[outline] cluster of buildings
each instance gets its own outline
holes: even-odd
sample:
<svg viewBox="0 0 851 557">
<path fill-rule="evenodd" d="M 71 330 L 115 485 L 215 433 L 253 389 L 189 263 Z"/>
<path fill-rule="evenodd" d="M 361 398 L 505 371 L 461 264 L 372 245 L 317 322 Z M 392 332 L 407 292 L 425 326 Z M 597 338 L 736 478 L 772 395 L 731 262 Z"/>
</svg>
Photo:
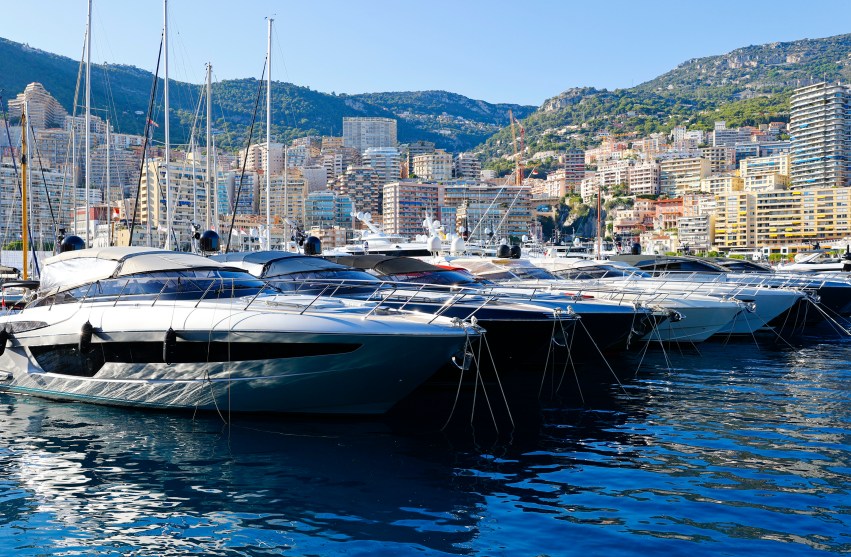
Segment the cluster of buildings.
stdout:
<svg viewBox="0 0 851 557">
<path fill-rule="evenodd" d="M 851 185 L 851 87 L 839 84 L 820 83 L 796 89 L 791 98 L 790 122 L 771 122 L 754 127 L 730 128 L 718 121 L 710 132 L 676 127 L 670 135 L 656 134 L 627 142 L 604 134 L 599 147 L 569 154 L 570 162 L 543 180 L 527 179 L 533 193 L 533 206 L 546 205 L 565 195 L 581 196 L 584 203 L 595 204 L 598 196 L 615 207 L 608 213 L 608 234 L 639 240 L 647 251 L 762 249 L 769 253 L 790 253 L 819 241 L 823 243 L 851 237 L 848 214 Z M 580 172 L 580 154 L 584 155 L 584 171 Z"/>
<path fill-rule="evenodd" d="M 134 243 L 162 244 L 163 234 L 173 234 L 180 244 L 206 225 L 235 235 L 240 248 L 262 247 L 268 205 L 273 235 L 279 243 L 288 240 L 295 224 L 331 245 L 343 244 L 362 223 L 352 215 L 366 213 L 390 234 L 414 237 L 421 233 L 424 216 L 440 221 L 447 233 L 467 230 L 476 239 L 534 234 L 537 216 L 549 215 L 565 196 L 580 197 L 584 203 L 608 202 L 607 234 L 640 241 L 647 251 L 762 249 L 784 253 L 817 241 L 826 242 L 851 236 L 848 209 L 851 198 L 851 88 L 838 84 L 821 83 L 797 89 L 792 96 L 790 121 L 733 129 L 718 121 L 710 132 L 676 127 L 670 134 L 656 134 L 629 141 L 602 133 L 598 148 L 535 155 L 556 158 L 556 168 L 540 179 L 533 173 L 520 184 L 482 170 L 480 161 L 470 153 L 452 154 L 427 141 L 399 144 L 395 119 L 364 117 L 343 118 L 342 136 L 307 136 L 285 143 L 261 143 L 233 155 L 210 147 L 174 149 L 167 164 L 161 147 L 147 145 L 142 136 L 114 133 L 109 122 L 92 116 L 88 135 L 84 118 L 70 114 L 37 82 L 9 102 L 10 134 L 0 138 L 0 215 L 5 243 L 20 235 L 21 210 L 17 159 L 23 130 L 15 125 L 26 111 L 30 127 L 30 205 L 34 239 L 50 243 L 58 227 L 82 235 L 87 233 L 113 244 L 127 244 L 132 229 Z M 174 213 L 166 219 L 166 183 Z M 83 157 L 87 135 L 90 154 L 88 166 Z"/>
<path fill-rule="evenodd" d="M 241 248 L 262 247 L 265 234 L 267 203 L 270 211 L 274 246 L 289 239 L 295 224 L 332 245 L 343 244 L 362 223 L 352 216 L 360 211 L 391 233 L 412 236 L 423 233 L 422 222 L 426 215 L 443 222 L 446 232 L 453 232 L 464 223 L 488 223 L 478 228 L 505 236 L 526 234 L 529 230 L 531 196 L 529 188 L 481 180 L 481 163 L 474 155 L 449 153 L 426 141 L 399 144 L 395 118 L 343 118 L 342 137 L 308 136 L 285 143 L 261 143 L 233 155 L 211 146 L 172 149 L 166 165 L 163 148 L 146 143 L 142 136 L 115 133 L 109 122 L 93 116 L 89 122 L 90 160 L 85 165 L 85 118 L 71 115 L 37 82 L 9 102 L 12 137 L 0 142 L 0 215 L 7 242 L 20 236 L 19 151 L 21 144 L 21 116 L 27 112 L 30 153 L 29 191 L 34 241 L 51 244 L 58 228 L 81 235 L 100 238 L 103 243 L 126 245 L 132 232 L 135 244 L 162 245 L 166 233 L 184 246 L 199 229 L 209 226 L 221 232 L 230 230 Z M 171 194 L 172 215 L 166 218 L 166 188 Z"/>
</svg>

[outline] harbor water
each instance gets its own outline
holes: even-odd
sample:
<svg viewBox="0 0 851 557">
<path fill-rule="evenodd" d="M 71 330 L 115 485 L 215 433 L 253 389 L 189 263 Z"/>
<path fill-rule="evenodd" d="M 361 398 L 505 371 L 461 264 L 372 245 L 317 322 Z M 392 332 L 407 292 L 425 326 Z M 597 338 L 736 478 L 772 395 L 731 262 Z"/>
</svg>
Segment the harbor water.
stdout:
<svg viewBox="0 0 851 557">
<path fill-rule="evenodd" d="M 570 555 L 818 555 L 851 551 L 851 340 L 814 338 L 793 342 L 709 342 L 697 348 L 635 352 L 613 364 L 635 372 L 579 393 L 572 377 L 562 382 L 563 397 L 546 397 L 511 408 L 516 428 L 494 432 L 486 412 L 467 413 L 460 402 L 444 430 L 440 430 L 455 403 L 451 396 L 434 408 L 442 418 L 427 428 L 410 415 L 373 420 L 314 420 L 289 418 L 171 414 L 57 402 L 0 393 L 0 554 L 17 556 L 132 555 Z M 529 382 L 541 382 L 540 370 L 528 370 Z"/>
</svg>

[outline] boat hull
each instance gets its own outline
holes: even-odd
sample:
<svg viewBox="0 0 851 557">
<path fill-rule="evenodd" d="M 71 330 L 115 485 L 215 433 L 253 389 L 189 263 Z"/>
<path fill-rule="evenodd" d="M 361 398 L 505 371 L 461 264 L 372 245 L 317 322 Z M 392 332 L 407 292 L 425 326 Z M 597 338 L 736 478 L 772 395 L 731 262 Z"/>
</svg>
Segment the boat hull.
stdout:
<svg viewBox="0 0 851 557">
<path fill-rule="evenodd" d="M 150 326 L 129 331 L 126 314 L 100 307 L 87 312 L 73 311 L 66 319 L 53 315 L 55 324 L 13 334 L 0 359 L 0 389 L 55 399 L 160 409 L 321 414 L 382 414 L 463 351 L 469 336 L 463 329 L 390 319 L 378 321 L 343 315 L 291 315 L 262 312 L 217 312 L 196 308 L 167 311 L 136 310 L 136 318 Z M 89 342 L 82 342 L 80 332 L 87 321 L 95 326 Z M 20 329 L 39 322 L 19 318 L 5 326 Z M 39 312 L 26 311 L 30 319 L 38 318 Z M 69 311 L 58 305 L 53 312 Z M 171 340 L 164 331 L 174 330 Z M 294 329 L 307 323 L 307 330 Z"/>
</svg>

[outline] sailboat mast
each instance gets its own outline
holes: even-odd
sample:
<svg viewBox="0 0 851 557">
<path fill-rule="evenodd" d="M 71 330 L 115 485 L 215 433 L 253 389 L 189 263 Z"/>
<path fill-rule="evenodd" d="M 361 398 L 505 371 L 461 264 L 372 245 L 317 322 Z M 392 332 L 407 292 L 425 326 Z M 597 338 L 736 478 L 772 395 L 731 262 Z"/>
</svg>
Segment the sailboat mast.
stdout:
<svg viewBox="0 0 851 557">
<path fill-rule="evenodd" d="M 212 178 L 211 167 L 211 161 L 212 157 L 211 150 L 211 116 L 212 112 L 211 99 L 211 64 L 207 63 L 206 90 L 207 113 L 206 124 L 206 145 L 207 149 L 206 164 L 205 197 L 206 203 L 205 230 L 211 230 L 211 215 L 212 211 L 211 182 Z"/>
<path fill-rule="evenodd" d="M 28 124 L 27 117 L 27 105 L 25 105 L 21 120 L 22 134 L 21 160 L 22 206 L 22 228 L 21 232 L 22 244 L 22 280 L 28 280 L 28 237 L 27 174 L 28 167 L 27 152 Z"/>
<path fill-rule="evenodd" d="M 85 214 L 86 234 L 85 232 L 86 247 L 90 247 L 91 243 L 90 232 L 90 139 L 91 113 L 91 24 L 92 0 L 88 0 L 88 4 L 86 34 L 86 83 L 85 116 L 85 186 L 84 190 L 85 200 Z"/>
<path fill-rule="evenodd" d="M 212 141 L 212 148 L 213 164 L 212 162 L 213 179 L 212 183 L 213 187 L 213 216 L 214 230 L 218 232 L 219 214 L 218 210 L 219 208 L 219 197 L 218 174 L 218 163 L 216 154 L 215 139 L 213 136 Z"/>
<path fill-rule="evenodd" d="M 166 238 L 164 247 L 167 251 L 172 249 L 171 235 L 172 219 L 171 193 L 170 190 L 170 171 L 169 167 L 170 153 L 170 128 L 169 123 L 170 119 L 169 106 L 169 86 L 168 59 L 167 0 L 163 0 L 163 18 L 164 24 L 163 28 L 164 38 L 164 85 L 165 139 L 164 155 L 165 175 L 165 187 L 166 213 L 165 218 Z"/>
<path fill-rule="evenodd" d="M 602 204 L 601 201 L 602 189 L 600 184 L 598 182 L 597 209 L 597 224 L 596 253 L 596 258 L 601 260 L 602 254 L 602 241 L 601 218 L 601 208 Z"/>
<path fill-rule="evenodd" d="M 272 61 L 271 57 L 272 51 L 272 29 L 273 19 L 269 17 L 268 24 L 267 63 L 268 63 L 266 117 L 267 144 L 266 171 L 266 243 L 267 249 L 271 249 L 271 199 L 270 195 L 271 189 L 271 141 L 270 137 L 271 133 L 271 117 L 272 113 L 271 100 L 271 93 Z M 284 210 L 286 213 L 286 206 Z"/>
<path fill-rule="evenodd" d="M 108 118 L 106 121 L 106 206 L 106 214 L 108 230 L 107 245 L 113 245 L 113 225 L 111 201 L 112 201 L 112 191 L 110 171 L 110 126 Z"/>
</svg>

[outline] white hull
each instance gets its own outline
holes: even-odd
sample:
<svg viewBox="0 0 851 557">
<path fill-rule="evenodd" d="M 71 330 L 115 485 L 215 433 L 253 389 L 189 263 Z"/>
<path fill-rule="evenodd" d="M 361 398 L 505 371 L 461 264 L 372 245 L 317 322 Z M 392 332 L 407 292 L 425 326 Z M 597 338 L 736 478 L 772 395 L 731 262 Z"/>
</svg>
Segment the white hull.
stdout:
<svg viewBox="0 0 851 557">
<path fill-rule="evenodd" d="M 55 323 L 28 331 L 13 333 L 0 360 L 0 389 L 64 400 L 165 409 L 341 414 L 376 414 L 385 412 L 463 349 L 467 334 L 454 324 L 426 325 L 427 319 L 409 315 L 364 318 L 360 309 L 351 316 L 341 312 L 289 313 L 259 300 L 247 311 L 243 300 L 214 303 L 161 302 L 155 307 L 118 303 L 70 304 L 32 308 L 0 321 L 19 331 L 39 321 Z M 82 326 L 88 321 L 94 328 L 90 348 L 82 354 L 78 348 Z M 177 339 L 168 358 L 178 363 L 165 363 L 165 331 L 173 327 Z"/>
</svg>

